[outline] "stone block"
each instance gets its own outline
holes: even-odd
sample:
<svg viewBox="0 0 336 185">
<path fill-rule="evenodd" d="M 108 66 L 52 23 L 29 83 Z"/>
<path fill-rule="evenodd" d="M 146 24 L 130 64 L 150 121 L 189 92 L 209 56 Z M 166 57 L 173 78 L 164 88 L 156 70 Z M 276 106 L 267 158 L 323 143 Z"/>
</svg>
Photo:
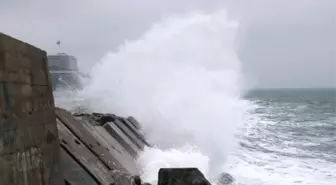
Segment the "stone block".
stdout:
<svg viewBox="0 0 336 185">
<path fill-rule="evenodd" d="M 56 108 L 56 110 L 57 118 L 71 131 L 73 135 L 77 137 L 79 141 L 85 145 L 104 165 L 108 170 L 112 170 L 120 168 L 119 167 L 118 163 L 112 160 L 115 160 L 111 153 L 107 151 L 105 147 L 102 146 L 100 142 L 96 139 L 86 127 L 84 127 L 85 124 L 83 120 L 80 120 L 75 118 L 68 112 L 62 109 Z"/>
<path fill-rule="evenodd" d="M 158 185 L 211 185 L 209 182 L 200 171 L 196 168 L 161 168 L 159 171 L 158 181 Z"/>
<path fill-rule="evenodd" d="M 127 172 L 133 175 L 135 175 L 139 173 L 137 167 L 134 162 L 134 159 L 119 142 L 108 133 L 103 127 L 99 126 L 94 126 L 94 131 L 92 133 L 96 138 L 98 140 L 104 145 L 113 156 L 120 165 L 120 166 L 123 167 L 118 170 L 121 171 Z"/>
<path fill-rule="evenodd" d="M 134 157 L 138 157 L 137 156 L 140 150 L 127 136 L 112 122 L 108 122 L 110 123 L 107 123 L 103 126 L 111 136 L 117 140 L 126 150 L 129 153 Z"/>
<path fill-rule="evenodd" d="M 80 162 L 73 159 L 71 154 L 66 151 L 67 150 L 62 149 L 61 152 L 61 165 L 64 176 L 65 185 L 98 185 L 100 184 L 89 172 L 85 170 Z"/>
<path fill-rule="evenodd" d="M 126 119 L 131 122 L 135 128 L 140 129 L 140 127 L 141 129 L 140 124 L 134 117 L 131 116 Z"/>
<path fill-rule="evenodd" d="M 65 127 L 60 121 L 56 121 L 58 122 L 57 126 L 58 126 L 60 140 L 61 140 L 62 149 L 63 149 L 71 154 L 76 161 L 79 161 L 85 171 L 89 172 L 93 176 L 95 180 L 103 184 L 109 184 L 113 183 L 113 180 L 109 174 L 109 171 L 103 163 L 80 141 L 77 137 L 72 134 L 70 130 Z"/>
<path fill-rule="evenodd" d="M 130 123 L 132 122 L 128 120 L 128 119 L 120 117 L 119 120 L 125 124 L 125 126 L 127 126 L 137 137 L 144 145 L 151 147 L 151 145 L 147 142 L 145 138 L 141 132 L 141 130 L 135 127 L 134 124 Z"/>
<path fill-rule="evenodd" d="M 118 127 L 125 135 L 129 137 L 129 138 L 138 148 L 142 150 L 143 149 L 145 144 L 143 143 L 137 135 L 138 134 L 134 131 L 128 126 L 127 127 L 127 123 L 123 122 L 118 119 L 117 118 L 114 122 Z"/>
</svg>

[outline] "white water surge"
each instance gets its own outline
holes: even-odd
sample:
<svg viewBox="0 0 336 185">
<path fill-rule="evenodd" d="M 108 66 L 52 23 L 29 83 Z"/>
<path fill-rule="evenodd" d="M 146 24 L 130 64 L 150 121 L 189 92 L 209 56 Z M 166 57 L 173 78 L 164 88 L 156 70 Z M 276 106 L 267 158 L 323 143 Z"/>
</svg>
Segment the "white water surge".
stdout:
<svg viewBox="0 0 336 185">
<path fill-rule="evenodd" d="M 195 13 L 173 17 L 162 21 L 154 25 L 138 40 L 127 42 L 119 47 L 118 51 L 109 53 L 92 69 L 92 82 L 81 92 L 81 96 L 90 101 L 90 107 L 97 111 L 114 113 L 124 116 L 132 115 L 138 119 L 142 124 L 144 132 L 148 140 L 157 147 L 153 149 L 146 148 L 138 160 L 139 165 L 143 171 L 142 175 L 145 181 L 154 182 L 160 167 L 197 167 L 208 176 L 221 172 L 225 166 L 228 153 L 233 147 L 235 143 L 233 135 L 237 127 L 243 123 L 243 116 L 246 106 L 240 98 L 242 94 L 242 86 L 241 67 L 235 49 L 235 36 L 239 25 L 235 22 L 229 21 L 225 13 L 222 11 L 210 14 Z"/>
</svg>

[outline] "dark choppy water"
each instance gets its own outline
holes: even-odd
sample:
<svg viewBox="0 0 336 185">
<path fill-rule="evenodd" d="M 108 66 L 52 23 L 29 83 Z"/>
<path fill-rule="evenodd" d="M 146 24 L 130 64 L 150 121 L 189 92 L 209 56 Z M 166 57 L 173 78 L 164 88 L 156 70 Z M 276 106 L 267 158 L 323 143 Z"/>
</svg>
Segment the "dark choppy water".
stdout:
<svg viewBox="0 0 336 185">
<path fill-rule="evenodd" d="M 253 102 L 253 107 L 248 115 L 245 127 L 240 139 L 240 151 L 233 157 L 236 163 L 232 165 L 232 171 L 240 182 L 244 184 L 267 184 L 274 185 L 281 184 L 330 185 L 336 184 L 336 89 L 284 89 L 282 90 L 260 90 L 252 92 L 246 97 Z"/>
</svg>

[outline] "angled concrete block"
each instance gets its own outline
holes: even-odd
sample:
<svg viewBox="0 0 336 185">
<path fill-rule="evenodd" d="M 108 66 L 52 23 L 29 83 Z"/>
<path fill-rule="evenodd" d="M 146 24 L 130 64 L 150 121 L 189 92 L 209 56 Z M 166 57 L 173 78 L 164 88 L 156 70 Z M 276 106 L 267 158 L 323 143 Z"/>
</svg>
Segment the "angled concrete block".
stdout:
<svg viewBox="0 0 336 185">
<path fill-rule="evenodd" d="M 57 117 L 72 133 L 75 136 L 101 161 L 108 170 L 114 170 L 119 168 L 118 164 L 116 161 L 112 161 L 110 160 L 115 160 L 114 158 L 101 144 L 83 125 L 86 124 L 81 120 L 75 119 L 70 113 L 62 109 L 56 108 L 56 113 Z"/>
<path fill-rule="evenodd" d="M 123 133 L 113 122 L 108 122 L 110 123 L 107 123 L 103 126 L 111 136 L 117 140 L 126 150 L 128 152 L 134 157 L 138 157 L 137 156 L 140 150 L 130 139 L 130 138 Z"/>
<path fill-rule="evenodd" d="M 140 124 L 134 117 L 131 116 L 126 119 L 131 122 L 135 128 L 140 129 L 140 127 L 141 129 Z"/>
<path fill-rule="evenodd" d="M 125 126 L 129 128 L 129 130 L 131 130 L 143 144 L 147 146 L 151 146 L 145 139 L 140 130 L 133 125 L 128 119 L 124 118 L 119 118 L 119 120 L 125 124 Z"/>
<path fill-rule="evenodd" d="M 86 170 L 82 167 L 81 163 L 73 159 L 71 153 L 70 153 L 65 150 L 61 150 L 61 162 L 62 170 L 64 175 L 64 179 L 65 185 L 99 185 L 99 184 L 95 178 Z"/>
<path fill-rule="evenodd" d="M 95 137 L 100 141 L 102 145 L 106 147 L 108 150 L 119 163 L 122 167 L 120 170 L 121 171 L 127 172 L 131 174 L 131 175 L 135 175 L 139 174 L 139 170 L 138 170 L 133 158 L 120 143 L 107 132 L 103 127 L 99 126 L 94 126 L 94 132 L 92 132 Z"/>
<path fill-rule="evenodd" d="M 128 136 L 131 141 L 141 150 L 143 149 L 145 144 L 140 140 L 135 132 L 136 131 L 133 131 L 128 125 L 127 127 L 127 123 L 123 122 L 118 119 L 117 118 L 114 122 L 121 131 L 127 136 Z"/>
<path fill-rule="evenodd" d="M 114 182 L 110 175 L 109 176 L 109 171 L 103 163 L 80 141 L 77 137 L 72 134 L 70 130 L 65 127 L 60 121 L 57 121 L 57 124 L 59 132 L 59 137 L 61 141 L 61 143 L 62 149 L 66 151 L 72 155 L 75 161 L 79 161 L 85 171 L 86 171 L 93 176 L 92 177 L 99 183 L 104 184 L 110 184 Z"/>
</svg>

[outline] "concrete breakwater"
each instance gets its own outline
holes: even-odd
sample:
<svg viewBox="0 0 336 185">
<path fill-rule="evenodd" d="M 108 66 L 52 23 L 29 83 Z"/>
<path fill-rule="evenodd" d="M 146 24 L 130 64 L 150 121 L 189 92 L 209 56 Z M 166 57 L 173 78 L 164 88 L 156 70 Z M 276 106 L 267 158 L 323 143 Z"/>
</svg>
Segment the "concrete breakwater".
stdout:
<svg viewBox="0 0 336 185">
<path fill-rule="evenodd" d="M 142 185 L 135 160 L 144 147 L 149 145 L 140 131 L 141 125 L 132 117 L 125 118 L 110 114 L 89 113 L 81 113 L 73 114 L 66 110 L 59 108 L 55 108 L 50 76 L 47 66 L 48 62 L 46 52 L 28 44 L 1 33 L 0 34 L 0 185 Z M 210 184 L 197 169 L 191 168 L 189 169 L 161 169 L 159 175 L 159 185 L 188 184 Z"/>
<path fill-rule="evenodd" d="M 77 114 L 73 115 L 69 112 L 63 109 L 56 108 L 57 124 L 61 148 L 61 168 L 62 166 L 65 181 L 70 184 L 96 185 L 113 183 L 122 184 L 131 184 L 134 179 L 134 175 L 138 175 L 139 171 L 134 160 L 145 145 L 148 145 L 141 134 L 138 129 L 139 125 L 132 119 L 121 118 L 114 115 L 92 113 L 94 114 Z"/>
</svg>

